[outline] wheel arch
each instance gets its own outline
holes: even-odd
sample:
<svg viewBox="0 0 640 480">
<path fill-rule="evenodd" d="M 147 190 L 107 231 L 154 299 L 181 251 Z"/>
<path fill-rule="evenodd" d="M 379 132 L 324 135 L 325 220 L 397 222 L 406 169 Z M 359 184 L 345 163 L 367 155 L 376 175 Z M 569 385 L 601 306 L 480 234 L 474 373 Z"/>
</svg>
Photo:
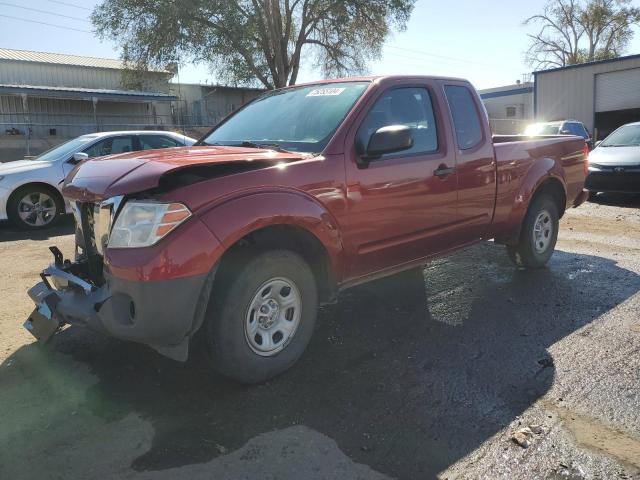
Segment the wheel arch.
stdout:
<svg viewBox="0 0 640 480">
<path fill-rule="evenodd" d="M 530 199 L 527 209 L 528 210 L 529 206 L 537 196 L 547 193 L 552 197 L 558 209 L 559 218 L 562 218 L 565 212 L 566 208 L 567 197 L 564 184 L 555 176 L 550 176 L 545 179 L 538 185 Z"/>
<path fill-rule="evenodd" d="M 285 224 L 274 224 L 253 231 L 247 234 L 230 247 L 222 256 L 219 263 L 219 274 L 224 275 L 228 267 L 238 261 L 242 261 L 248 255 L 268 250 L 282 249 L 291 251 L 301 256 L 309 265 L 318 285 L 319 297 L 324 303 L 331 301 L 336 292 L 337 282 L 328 253 L 321 241 L 311 232 L 297 225 Z"/>
<path fill-rule="evenodd" d="M 7 202 L 5 207 L 8 215 L 11 203 L 22 189 L 34 186 L 42 187 L 52 192 L 60 202 L 62 205 L 62 212 L 60 213 L 65 213 L 65 204 L 63 195 L 60 191 L 56 186 L 46 182 L 42 181 L 29 181 L 16 186 L 7 198 Z"/>
<path fill-rule="evenodd" d="M 222 273 L 224 264 L 231 258 L 238 259 L 249 251 L 282 248 L 295 252 L 308 262 L 316 278 L 323 301 L 331 300 L 342 277 L 343 249 L 341 238 L 337 223 L 327 209 L 314 198 L 298 192 L 260 192 L 228 201 L 209 210 L 200 218 L 224 246 L 225 250 L 218 262 Z"/>
<path fill-rule="evenodd" d="M 545 170 L 531 169 L 527 178 L 523 183 L 521 189 L 515 196 L 515 203 L 513 208 L 506 223 L 505 233 L 496 237 L 497 243 L 512 244 L 516 244 L 519 239 L 523 221 L 532 203 L 538 196 L 546 193 L 550 195 L 554 200 L 558 209 L 559 219 L 565 214 L 567 197 L 566 186 L 562 177 L 554 168 L 555 164 L 551 159 L 549 162 L 539 162 L 539 169 L 545 168 Z"/>
</svg>

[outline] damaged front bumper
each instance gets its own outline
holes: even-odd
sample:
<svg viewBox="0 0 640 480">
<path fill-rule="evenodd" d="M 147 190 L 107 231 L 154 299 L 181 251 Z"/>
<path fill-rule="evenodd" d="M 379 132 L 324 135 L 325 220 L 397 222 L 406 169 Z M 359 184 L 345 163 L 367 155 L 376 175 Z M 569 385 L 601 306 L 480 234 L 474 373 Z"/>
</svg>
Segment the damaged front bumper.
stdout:
<svg viewBox="0 0 640 480">
<path fill-rule="evenodd" d="M 98 286 L 89 280 L 87 261 L 72 262 L 63 261 L 57 249 L 53 249 L 56 262 L 41 273 L 42 281 L 32 287 L 28 292 L 36 307 L 25 323 L 24 327 L 41 342 L 46 342 L 65 325 L 80 325 L 125 340 L 146 344 L 168 357 L 182 361 L 187 360 L 189 340 L 203 322 L 215 271 L 208 275 L 196 276 L 167 280 L 143 282 L 117 278 L 104 271 L 104 284 Z"/>
</svg>

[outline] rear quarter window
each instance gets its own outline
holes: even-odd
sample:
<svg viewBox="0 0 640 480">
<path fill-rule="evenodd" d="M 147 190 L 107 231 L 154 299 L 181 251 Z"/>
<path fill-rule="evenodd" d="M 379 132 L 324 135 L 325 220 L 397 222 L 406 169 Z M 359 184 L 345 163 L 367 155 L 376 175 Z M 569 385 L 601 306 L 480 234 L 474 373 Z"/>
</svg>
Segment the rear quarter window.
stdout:
<svg viewBox="0 0 640 480">
<path fill-rule="evenodd" d="M 473 96 L 468 88 L 461 86 L 445 86 L 445 93 L 447 100 L 453 119 L 457 142 L 460 149 L 465 150 L 474 148 L 481 143 L 483 137 L 482 124 L 475 103 Z"/>
</svg>

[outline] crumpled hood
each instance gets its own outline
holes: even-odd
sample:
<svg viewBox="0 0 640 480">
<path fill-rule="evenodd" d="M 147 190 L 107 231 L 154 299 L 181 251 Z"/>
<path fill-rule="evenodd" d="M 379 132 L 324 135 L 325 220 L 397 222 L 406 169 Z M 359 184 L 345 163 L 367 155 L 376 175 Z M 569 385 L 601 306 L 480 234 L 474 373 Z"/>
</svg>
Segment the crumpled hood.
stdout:
<svg viewBox="0 0 640 480">
<path fill-rule="evenodd" d="M 33 170 L 49 167 L 51 166 L 51 162 L 47 161 L 29 160 L 19 160 L 15 161 L 0 163 L 0 175 L 14 174 L 18 173 L 22 173 Z"/>
<path fill-rule="evenodd" d="M 289 162 L 309 158 L 306 154 L 291 152 L 277 152 L 272 150 L 222 146 L 195 146 L 127 153 L 90 159 L 81 162 L 67 177 L 62 191 L 66 197 L 80 201 L 100 201 L 114 196 L 134 193 L 152 189 L 158 186 L 162 176 L 170 172 L 193 166 L 255 162 L 268 166 L 282 162 Z"/>
<path fill-rule="evenodd" d="M 600 146 L 592 151 L 589 156 L 589 162 L 591 163 L 608 166 L 635 166 L 640 165 L 640 146 L 616 147 L 604 147 Z"/>
</svg>

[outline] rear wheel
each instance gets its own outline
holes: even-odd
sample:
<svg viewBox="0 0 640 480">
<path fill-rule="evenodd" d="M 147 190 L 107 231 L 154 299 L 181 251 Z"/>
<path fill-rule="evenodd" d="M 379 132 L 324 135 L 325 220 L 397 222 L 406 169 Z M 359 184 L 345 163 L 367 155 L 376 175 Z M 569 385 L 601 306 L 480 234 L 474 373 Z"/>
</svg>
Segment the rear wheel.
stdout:
<svg viewBox="0 0 640 480">
<path fill-rule="evenodd" d="M 553 254 L 557 240 L 559 225 L 559 217 L 557 205 L 552 197 L 546 194 L 539 194 L 532 202 L 528 210 L 523 223 L 518 245 L 507 245 L 507 250 L 510 258 L 517 267 L 523 269 L 534 269 L 543 267 Z"/>
<path fill-rule="evenodd" d="M 273 250 L 257 254 L 245 262 L 231 262 L 220 275 L 216 282 L 205 328 L 208 349 L 215 369 L 225 375 L 244 383 L 259 383 L 282 373 L 292 366 L 302 355 L 312 335 L 317 314 L 318 298 L 316 282 L 310 267 L 298 254 L 284 250 Z"/>
<path fill-rule="evenodd" d="M 13 224 L 22 229 L 33 230 L 46 228 L 54 225 L 59 219 L 64 212 L 64 203 L 61 197 L 55 189 L 41 185 L 27 185 L 20 188 L 13 193 L 7 205 L 7 213 L 9 218 Z"/>
</svg>

